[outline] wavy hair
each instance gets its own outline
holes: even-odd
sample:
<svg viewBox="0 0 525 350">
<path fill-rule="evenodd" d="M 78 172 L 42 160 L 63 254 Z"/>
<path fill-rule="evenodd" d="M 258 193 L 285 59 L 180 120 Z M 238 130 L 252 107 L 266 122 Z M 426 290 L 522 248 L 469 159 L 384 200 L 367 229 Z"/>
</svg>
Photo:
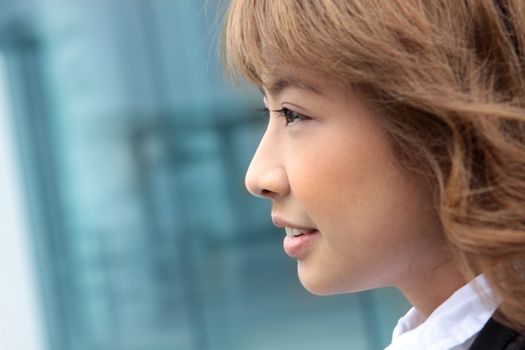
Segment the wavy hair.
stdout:
<svg viewBox="0 0 525 350">
<path fill-rule="evenodd" d="M 525 331 L 525 0 L 345 0 L 302 1 L 298 0 L 234 0 L 230 5 L 223 29 L 223 52 L 227 71 L 234 76 L 238 74 L 258 85 L 262 85 L 261 72 L 272 64 L 269 60 L 316 71 L 357 89 L 381 117 L 384 128 L 389 135 L 400 165 L 410 170 L 424 174 L 435 187 L 435 205 L 451 250 L 460 268 L 469 280 L 481 272 L 486 276 L 493 290 L 502 301 L 496 317 L 517 330 Z"/>
</svg>

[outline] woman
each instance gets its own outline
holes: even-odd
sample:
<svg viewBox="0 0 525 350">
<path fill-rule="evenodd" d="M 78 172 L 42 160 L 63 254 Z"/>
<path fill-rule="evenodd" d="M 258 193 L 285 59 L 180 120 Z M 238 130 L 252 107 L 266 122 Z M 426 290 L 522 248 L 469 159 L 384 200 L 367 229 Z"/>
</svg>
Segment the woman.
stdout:
<svg viewBox="0 0 525 350">
<path fill-rule="evenodd" d="M 260 88 L 270 121 L 246 175 L 246 186 L 252 194 L 272 201 L 273 224 L 285 228 L 284 250 L 297 261 L 299 279 L 308 291 L 321 295 L 354 292 L 388 286 L 398 287 L 414 307 L 397 323 L 390 349 L 525 349 L 525 254 L 525 0 L 327 0 L 311 1 L 289 0 L 233 0 L 228 11 L 223 34 L 223 51 L 229 73 L 239 73 Z"/>
</svg>

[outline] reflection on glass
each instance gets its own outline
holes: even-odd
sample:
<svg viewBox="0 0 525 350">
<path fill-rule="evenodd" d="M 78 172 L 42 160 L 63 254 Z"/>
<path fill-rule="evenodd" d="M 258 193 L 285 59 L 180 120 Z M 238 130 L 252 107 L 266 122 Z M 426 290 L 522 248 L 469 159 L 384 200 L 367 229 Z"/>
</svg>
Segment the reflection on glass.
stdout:
<svg viewBox="0 0 525 350">
<path fill-rule="evenodd" d="M 265 204 L 248 196 L 243 187 L 244 172 L 266 122 L 257 118 L 254 109 L 260 106 L 258 94 L 246 88 L 233 90 L 223 79 L 216 52 L 222 3 L 213 1 L 76 0 L 38 2 L 22 1 L 0 2 L 2 13 L 2 49 L 7 59 L 19 144 L 31 222 L 49 350 L 116 350 L 321 349 L 377 349 L 388 343 L 392 325 L 407 306 L 398 293 L 388 290 L 325 298 L 309 295 L 298 283 L 294 263 L 285 257 L 281 247 L 282 233 L 272 227 Z"/>
</svg>

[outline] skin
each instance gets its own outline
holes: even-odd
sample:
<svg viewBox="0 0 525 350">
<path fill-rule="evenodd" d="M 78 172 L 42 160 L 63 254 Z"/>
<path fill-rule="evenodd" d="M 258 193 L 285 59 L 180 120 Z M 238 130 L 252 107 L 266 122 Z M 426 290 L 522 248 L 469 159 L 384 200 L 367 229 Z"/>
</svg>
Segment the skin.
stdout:
<svg viewBox="0 0 525 350">
<path fill-rule="evenodd" d="M 376 116 L 366 109 L 349 89 L 311 73 L 290 69 L 263 74 L 265 105 L 270 110 L 286 108 L 299 114 L 292 114 L 289 123 L 276 112 L 270 112 L 268 126 L 246 174 L 246 188 L 254 195 L 272 201 L 272 216 L 303 227 L 316 228 L 320 232 L 297 261 L 299 279 L 306 289 L 314 294 L 325 295 L 360 291 L 392 285 L 400 289 L 423 317 L 427 316 L 465 282 L 454 264 L 446 245 L 439 219 L 433 207 L 431 190 L 426 181 L 406 172 L 396 165 L 391 145 Z M 282 78 L 288 83 L 275 83 Z M 315 86 L 315 92 L 307 87 Z"/>
</svg>

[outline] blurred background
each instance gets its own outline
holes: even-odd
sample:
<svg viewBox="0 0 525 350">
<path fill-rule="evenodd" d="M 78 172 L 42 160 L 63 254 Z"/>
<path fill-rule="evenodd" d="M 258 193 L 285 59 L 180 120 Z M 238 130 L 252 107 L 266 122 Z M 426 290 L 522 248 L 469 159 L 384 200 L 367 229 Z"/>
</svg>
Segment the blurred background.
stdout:
<svg viewBox="0 0 525 350">
<path fill-rule="evenodd" d="M 248 195 L 243 186 L 244 173 L 267 121 L 254 110 L 261 106 L 261 96 L 251 87 L 234 88 L 224 79 L 217 53 L 222 13 L 227 0 L 0 0 L 0 348 L 7 350 L 210 350 L 379 349 L 388 344 L 394 324 L 409 306 L 398 292 L 388 289 L 350 295 L 319 297 L 306 293 L 296 277 L 296 263 L 282 251 L 283 233 L 270 223 L 269 204 Z"/>
</svg>

